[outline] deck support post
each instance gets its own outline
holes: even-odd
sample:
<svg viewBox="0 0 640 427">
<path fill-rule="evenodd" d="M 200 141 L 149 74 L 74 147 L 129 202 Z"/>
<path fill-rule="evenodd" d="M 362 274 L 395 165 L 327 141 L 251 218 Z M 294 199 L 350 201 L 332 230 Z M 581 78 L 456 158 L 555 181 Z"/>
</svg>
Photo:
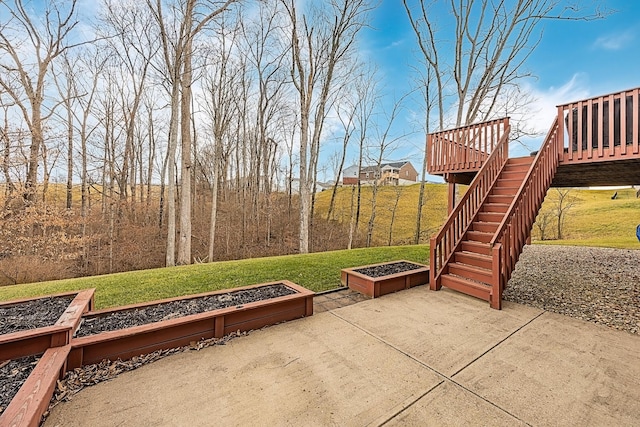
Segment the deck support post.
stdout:
<svg viewBox="0 0 640 427">
<path fill-rule="evenodd" d="M 455 181 L 448 183 L 448 214 L 452 214 L 450 213 L 455 209 L 456 203 L 456 185 Z"/>
</svg>

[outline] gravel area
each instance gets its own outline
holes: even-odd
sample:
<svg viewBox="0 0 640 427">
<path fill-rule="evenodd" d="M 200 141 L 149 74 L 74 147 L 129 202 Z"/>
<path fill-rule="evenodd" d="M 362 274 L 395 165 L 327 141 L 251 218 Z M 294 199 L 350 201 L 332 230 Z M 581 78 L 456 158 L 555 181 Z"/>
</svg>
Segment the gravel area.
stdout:
<svg viewBox="0 0 640 427">
<path fill-rule="evenodd" d="M 422 265 L 401 261 L 399 262 L 393 262 L 380 265 L 376 266 L 354 269 L 353 271 L 370 277 L 376 278 L 385 276 L 397 273 L 418 269 L 423 267 Z"/>
<path fill-rule="evenodd" d="M 600 248 L 541 245 L 530 245 L 525 247 L 514 272 L 503 295 L 505 300 L 520 303 L 636 334 L 640 333 L 640 250 L 631 250 Z"/>
<path fill-rule="evenodd" d="M 37 299 L 15 304 L 0 306 L 0 334 L 5 334 L 54 325 L 65 311 L 75 296 L 65 296 L 63 297 L 49 297 Z"/>
<path fill-rule="evenodd" d="M 85 317 L 75 336 L 82 337 L 109 331 L 117 330 L 186 316 L 229 307 L 239 306 L 253 302 L 294 294 L 294 290 L 282 284 L 274 284 L 265 286 L 202 297 L 186 299 L 146 306 L 131 310 L 113 312 L 108 314 L 92 317 Z"/>
</svg>

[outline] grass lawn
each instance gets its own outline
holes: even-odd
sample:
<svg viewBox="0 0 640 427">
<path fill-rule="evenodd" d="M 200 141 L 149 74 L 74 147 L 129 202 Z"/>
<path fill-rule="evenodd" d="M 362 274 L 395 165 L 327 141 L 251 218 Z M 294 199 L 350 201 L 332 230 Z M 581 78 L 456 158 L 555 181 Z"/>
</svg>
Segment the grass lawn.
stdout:
<svg viewBox="0 0 640 427">
<path fill-rule="evenodd" d="M 55 281 L 0 287 L 0 301 L 91 288 L 96 288 L 95 296 L 97 308 L 104 308 L 171 297 L 281 280 L 288 280 L 316 292 L 340 287 L 340 269 L 401 259 L 427 264 L 430 250 L 427 245 L 408 246 L 345 250 L 301 255 L 293 255 L 221 262 L 155 269 Z"/>
</svg>

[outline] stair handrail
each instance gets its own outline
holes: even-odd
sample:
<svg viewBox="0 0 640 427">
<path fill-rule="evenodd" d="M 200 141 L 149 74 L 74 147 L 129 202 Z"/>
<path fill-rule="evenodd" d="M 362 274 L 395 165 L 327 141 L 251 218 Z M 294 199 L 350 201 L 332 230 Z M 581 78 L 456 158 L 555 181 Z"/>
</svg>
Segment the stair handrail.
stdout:
<svg viewBox="0 0 640 427">
<path fill-rule="evenodd" d="M 443 271 L 480 209 L 508 159 L 508 152 L 510 125 L 507 118 L 505 118 L 505 129 L 497 144 L 480 169 L 462 198 L 453 210 L 437 234 L 430 239 L 430 281 L 433 288 L 437 288 Z"/>
<path fill-rule="evenodd" d="M 558 118 L 556 117 L 543 143 L 508 209 L 503 218 L 490 243 L 493 249 L 501 245 L 501 255 L 494 258 L 494 263 L 498 261 L 499 265 L 493 265 L 493 271 L 499 271 L 498 277 L 499 282 L 492 284 L 500 296 L 505 287 L 518 260 L 520 254 L 529 236 L 539 210 L 553 179 L 559 163 L 559 159 L 557 147 L 558 139 Z"/>
</svg>

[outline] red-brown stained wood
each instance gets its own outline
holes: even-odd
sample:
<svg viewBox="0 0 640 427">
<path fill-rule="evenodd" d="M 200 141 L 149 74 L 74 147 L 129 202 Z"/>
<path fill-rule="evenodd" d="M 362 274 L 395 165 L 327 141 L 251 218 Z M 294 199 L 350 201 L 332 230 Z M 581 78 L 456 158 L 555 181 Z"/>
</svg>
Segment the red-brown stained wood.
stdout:
<svg viewBox="0 0 640 427">
<path fill-rule="evenodd" d="M 83 313 L 89 311 L 94 305 L 94 289 L 86 289 L 88 290 L 70 292 L 38 297 L 7 301 L 0 305 L 12 305 L 49 297 L 61 297 L 75 295 L 74 298 L 54 325 L 50 326 L 0 335 L 0 361 L 9 360 L 31 355 L 43 353 L 48 348 L 69 345 L 73 332 L 77 329 Z"/>
<path fill-rule="evenodd" d="M 295 294 L 254 302 L 238 306 L 215 310 L 123 329 L 72 339 L 72 348 L 69 356 L 67 369 L 72 369 L 88 364 L 97 363 L 104 359 L 114 360 L 118 358 L 125 360 L 135 356 L 152 352 L 161 349 L 167 349 L 187 345 L 191 342 L 214 337 L 221 337 L 232 332 L 256 329 L 272 324 L 313 315 L 313 292 L 291 282 L 284 280 L 280 281 L 225 290 L 172 298 L 108 309 L 87 313 L 84 317 L 90 317 L 108 314 L 112 312 L 127 310 L 169 302 L 227 293 L 231 291 L 267 286 L 275 284 L 282 284 L 294 290 Z"/>
<path fill-rule="evenodd" d="M 0 427 L 38 427 L 42 416 L 47 409 L 56 386 L 56 382 L 64 372 L 67 358 L 71 346 L 64 346 L 46 350 L 36 366 L 25 382 L 0 417 Z"/>
<path fill-rule="evenodd" d="M 429 267 L 424 265 L 404 260 L 394 261 L 391 263 L 405 262 L 422 266 L 416 269 L 373 278 L 360 273 L 355 270 L 388 264 L 390 263 L 382 263 L 343 269 L 341 271 L 341 280 L 343 285 L 347 286 L 351 289 L 373 298 L 376 298 L 384 295 L 417 286 L 429 283 Z"/>
</svg>

